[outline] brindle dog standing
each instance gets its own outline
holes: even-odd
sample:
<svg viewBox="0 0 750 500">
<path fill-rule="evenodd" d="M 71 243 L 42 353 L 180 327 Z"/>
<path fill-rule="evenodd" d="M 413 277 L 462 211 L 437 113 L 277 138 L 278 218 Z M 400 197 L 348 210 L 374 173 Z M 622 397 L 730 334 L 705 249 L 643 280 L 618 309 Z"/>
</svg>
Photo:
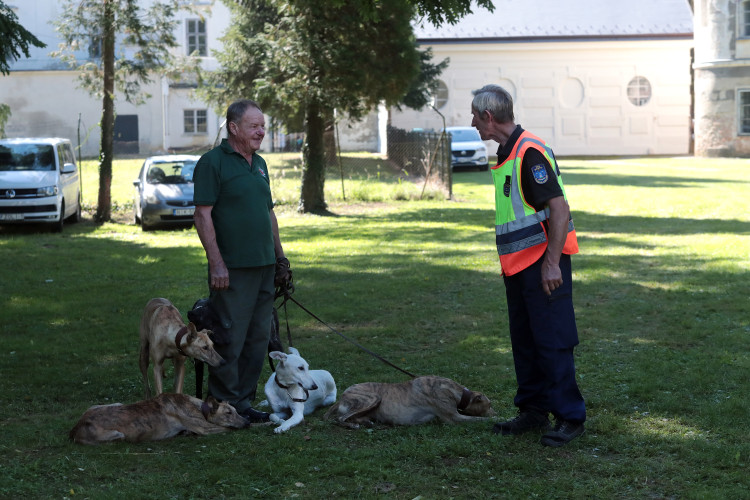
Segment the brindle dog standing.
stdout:
<svg viewBox="0 0 750 500">
<path fill-rule="evenodd" d="M 154 383 L 156 395 L 163 393 L 163 363 L 168 358 L 172 358 L 175 370 L 174 393 L 182 393 L 185 373 L 185 363 L 186 357 L 194 358 L 205 362 L 212 366 L 218 366 L 224 363 L 223 359 L 215 350 L 208 330 L 198 331 L 193 323 L 185 325 L 179 311 L 169 300 L 162 298 L 153 298 L 146 304 L 140 323 L 140 360 L 139 364 L 143 379 L 146 400 L 151 397 L 151 389 L 149 384 L 148 371 L 149 359 L 153 364 Z"/>
<path fill-rule="evenodd" d="M 230 404 L 210 398 L 205 402 L 191 396 L 182 394 L 162 394 L 154 398 L 127 405 L 117 404 L 92 406 L 87 410 L 69 433 L 69 438 L 76 443 L 93 445 L 109 441 L 123 440 L 133 442 L 167 439 L 181 433 L 205 435 L 227 431 L 231 428 L 243 428 L 247 426 L 247 422 Z"/>
<path fill-rule="evenodd" d="M 338 401 L 325 413 L 325 418 L 330 419 L 350 428 L 358 428 L 361 424 L 370 426 L 375 422 L 394 425 L 413 425 L 425 423 L 436 417 L 445 423 L 452 423 L 484 420 L 494 414 L 489 399 L 482 393 L 471 391 L 451 379 L 435 376 L 423 376 L 401 383 L 378 383 L 370 382 L 353 385 L 345 390 Z"/>
</svg>

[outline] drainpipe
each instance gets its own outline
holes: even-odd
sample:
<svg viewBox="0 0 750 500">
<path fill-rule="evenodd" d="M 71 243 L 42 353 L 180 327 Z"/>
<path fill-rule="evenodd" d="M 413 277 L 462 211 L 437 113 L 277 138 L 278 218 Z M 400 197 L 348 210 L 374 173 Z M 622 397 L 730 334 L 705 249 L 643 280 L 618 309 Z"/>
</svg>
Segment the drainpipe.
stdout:
<svg viewBox="0 0 750 500">
<path fill-rule="evenodd" d="M 166 154 L 168 151 L 169 130 L 168 126 L 169 110 L 169 105 L 168 101 L 169 97 L 169 84 L 167 76 L 163 76 L 161 80 L 162 94 L 162 148 Z"/>
</svg>

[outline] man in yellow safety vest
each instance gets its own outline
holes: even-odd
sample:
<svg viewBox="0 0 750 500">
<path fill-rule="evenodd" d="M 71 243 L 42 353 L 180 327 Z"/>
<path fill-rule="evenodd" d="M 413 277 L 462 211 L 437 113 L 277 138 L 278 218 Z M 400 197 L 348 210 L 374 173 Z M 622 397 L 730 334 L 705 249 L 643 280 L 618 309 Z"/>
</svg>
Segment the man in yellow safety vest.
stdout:
<svg viewBox="0 0 750 500">
<path fill-rule="evenodd" d="M 514 402 L 520 412 L 515 418 L 494 424 L 493 431 L 505 435 L 516 435 L 531 431 L 545 431 L 540 441 L 543 445 L 556 447 L 564 445 L 583 433 L 586 416 L 585 403 L 576 382 L 573 349 L 579 343 L 572 299 L 571 255 L 578 252 L 577 240 L 559 169 L 552 150 L 543 140 L 515 124 L 512 96 L 498 85 L 488 85 L 473 92 L 472 123 L 483 139 L 498 141 L 498 164 L 491 169 L 495 187 L 496 215 L 496 240 L 506 291 L 511 341 L 518 388 Z M 555 427 L 550 427 L 549 413 L 555 417 Z"/>
</svg>

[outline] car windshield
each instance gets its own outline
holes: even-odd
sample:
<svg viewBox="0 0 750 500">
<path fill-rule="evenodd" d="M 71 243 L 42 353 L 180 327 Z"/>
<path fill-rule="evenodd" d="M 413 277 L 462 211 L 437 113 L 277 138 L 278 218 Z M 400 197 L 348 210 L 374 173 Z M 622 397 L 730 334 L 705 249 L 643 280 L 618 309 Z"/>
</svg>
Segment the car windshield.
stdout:
<svg viewBox="0 0 750 500">
<path fill-rule="evenodd" d="M 151 184 L 181 184 L 193 182 L 193 174 L 196 162 L 191 160 L 183 161 L 170 161 L 153 163 L 149 168 L 147 175 L 147 182 Z"/>
<path fill-rule="evenodd" d="M 0 171 L 53 171 L 55 167 L 54 150 L 52 145 L 40 144 L 0 144 Z"/>
<path fill-rule="evenodd" d="M 466 129 L 459 129 L 449 130 L 452 136 L 452 142 L 461 142 L 480 141 L 481 139 L 477 130 L 472 128 L 468 128 Z"/>
</svg>

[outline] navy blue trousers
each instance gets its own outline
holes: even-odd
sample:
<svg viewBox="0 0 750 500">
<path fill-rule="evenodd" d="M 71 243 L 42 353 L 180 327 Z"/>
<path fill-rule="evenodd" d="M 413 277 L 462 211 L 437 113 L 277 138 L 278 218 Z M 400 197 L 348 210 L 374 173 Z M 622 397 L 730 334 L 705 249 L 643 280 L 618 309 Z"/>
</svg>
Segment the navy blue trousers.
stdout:
<svg viewBox="0 0 750 500">
<path fill-rule="evenodd" d="M 585 421 L 586 417 L 585 403 L 576 382 L 573 348 L 579 343 L 572 298 L 572 277 L 570 256 L 563 254 L 560 260 L 563 284 L 548 297 L 541 288 L 541 266 L 543 257 L 529 268 L 511 276 L 504 276 L 507 300 L 511 341 L 518 389 L 513 403 L 521 409 L 536 409 L 552 413 L 556 418 L 578 423 Z"/>
</svg>

